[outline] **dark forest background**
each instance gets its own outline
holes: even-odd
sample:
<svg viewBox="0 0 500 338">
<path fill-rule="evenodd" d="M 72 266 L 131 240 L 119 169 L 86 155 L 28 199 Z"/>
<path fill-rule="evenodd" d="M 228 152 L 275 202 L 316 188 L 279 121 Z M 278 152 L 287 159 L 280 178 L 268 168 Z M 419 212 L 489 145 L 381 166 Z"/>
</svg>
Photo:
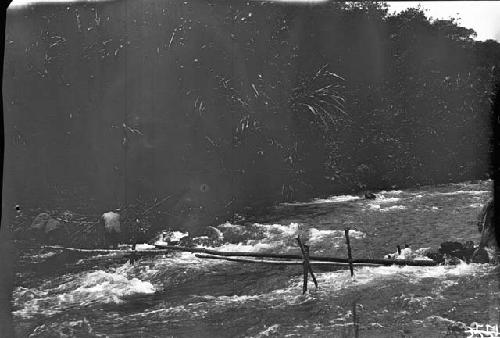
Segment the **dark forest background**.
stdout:
<svg viewBox="0 0 500 338">
<path fill-rule="evenodd" d="M 25 208 L 63 208 L 98 214 L 113 208 L 157 204 L 154 223 L 193 230 L 202 225 L 214 225 L 237 213 L 254 212 L 277 203 L 335 194 L 488 178 L 489 170 L 493 86 L 500 63 L 500 44 L 495 41 L 474 42 L 474 31 L 460 26 L 456 20 L 429 20 L 420 9 L 412 9 L 390 16 L 384 3 L 329 3 L 311 6 L 278 5 L 265 2 L 185 1 L 152 0 L 32 6 L 7 12 L 3 93 L 6 146 L 5 151 L 3 211 L 13 215 L 15 203 Z"/>
</svg>

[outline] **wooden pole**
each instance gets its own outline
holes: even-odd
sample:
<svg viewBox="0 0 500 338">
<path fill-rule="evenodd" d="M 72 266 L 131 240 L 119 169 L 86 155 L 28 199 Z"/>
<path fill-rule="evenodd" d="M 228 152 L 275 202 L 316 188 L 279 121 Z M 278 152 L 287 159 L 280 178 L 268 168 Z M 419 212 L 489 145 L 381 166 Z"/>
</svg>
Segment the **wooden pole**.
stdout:
<svg viewBox="0 0 500 338">
<path fill-rule="evenodd" d="M 354 275 L 352 255 L 350 243 L 349 236 L 349 229 L 345 229 L 345 235 L 347 247 L 348 253 L 348 261 L 350 269 L 351 275 L 352 278 Z"/>
<path fill-rule="evenodd" d="M 202 248 L 193 248 L 178 246 L 158 244 L 154 245 L 159 249 L 162 249 L 166 251 L 178 251 L 187 252 L 202 253 L 220 256 L 231 256 L 250 257 L 269 258 L 292 259 L 302 259 L 302 255 L 286 254 L 276 254 L 252 252 L 228 252 L 213 250 Z M 388 266 L 392 265 L 409 266 L 437 266 L 439 264 L 431 260 L 404 260 L 382 259 L 365 259 L 362 258 L 358 259 L 354 259 L 351 261 L 355 264 L 375 264 Z M 310 261 L 334 262 L 337 263 L 349 263 L 348 259 L 343 258 L 320 256 L 310 256 Z"/>
<path fill-rule="evenodd" d="M 310 261 L 309 250 L 309 246 L 307 246 L 307 252 L 306 254 L 305 246 L 300 239 L 300 236 L 298 236 L 297 239 L 297 241 L 301 250 L 303 256 L 305 256 L 307 253 L 308 268 L 308 272 L 310 273 L 316 288 L 318 288 L 318 284 L 311 266 Z"/>
<path fill-rule="evenodd" d="M 130 264 L 134 264 L 137 260 L 136 249 L 136 244 L 134 243 L 132 247 L 132 253 L 128 256 Z"/>
<path fill-rule="evenodd" d="M 309 273 L 309 248 L 307 245 L 303 245 L 303 258 L 304 256 L 303 265 L 303 294 L 305 294 L 307 290 L 308 277 Z"/>
<path fill-rule="evenodd" d="M 352 311 L 353 315 L 353 322 L 355 334 L 355 338 L 358 338 L 359 336 L 359 320 L 357 316 L 356 309 L 357 303 L 355 300 L 353 303 L 353 307 Z"/>
<path fill-rule="evenodd" d="M 104 253 L 102 254 L 109 253 L 122 253 L 124 254 L 131 253 L 134 251 L 131 249 L 93 249 L 77 248 L 65 247 L 49 245 L 45 245 L 41 247 L 44 248 L 56 250 L 69 251 L 85 253 Z M 147 249 L 143 250 L 135 250 L 136 254 L 153 255 L 163 255 L 169 253 L 169 251 L 164 249 Z"/>
<path fill-rule="evenodd" d="M 254 259 L 250 259 L 230 257 L 202 254 L 195 254 L 196 258 L 209 259 L 214 259 L 232 261 L 232 262 L 265 264 L 276 265 L 303 265 L 303 260 L 274 260 Z M 336 267 L 344 267 L 349 265 L 346 263 L 320 262 L 309 261 L 310 266 L 329 267 L 327 266 Z M 354 265 L 363 266 L 380 266 L 380 264 L 362 263 L 353 263 Z"/>
</svg>

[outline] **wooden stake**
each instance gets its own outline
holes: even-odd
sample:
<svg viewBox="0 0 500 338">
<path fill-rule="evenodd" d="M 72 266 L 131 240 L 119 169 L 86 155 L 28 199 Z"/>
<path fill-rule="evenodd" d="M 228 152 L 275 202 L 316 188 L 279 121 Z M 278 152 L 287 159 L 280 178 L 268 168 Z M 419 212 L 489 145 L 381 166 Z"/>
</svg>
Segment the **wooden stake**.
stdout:
<svg viewBox="0 0 500 338">
<path fill-rule="evenodd" d="M 349 229 L 345 229 L 345 233 L 346 241 L 348 252 L 348 261 L 350 269 L 351 275 L 352 278 L 354 276 L 353 263 L 351 250 L 349 236 Z"/>
<path fill-rule="evenodd" d="M 134 264 L 137 260 L 136 249 L 136 243 L 134 243 L 132 247 L 132 253 L 128 256 L 130 264 Z"/>
<path fill-rule="evenodd" d="M 310 263 L 309 248 L 309 246 L 306 247 L 308 247 L 307 252 L 308 270 L 311 275 L 312 278 L 316 288 L 318 288 L 318 284 Z M 306 255 L 305 248 L 305 246 L 300 239 L 300 236 L 298 236 L 297 239 L 297 241 L 301 250 L 303 257 Z"/>
<path fill-rule="evenodd" d="M 304 256 L 303 265 L 303 279 L 304 277 L 303 284 L 303 294 L 305 294 L 307 290 L 308 277 L 309 273 L 309 267 L 310 269 L 309 262 L 309 248 L 307 245 L 303 245 L 303 258 Z"/>
<path fill-rule="evenodd" d="M 355 333 L 355 338 L 358 338 L 359 336 L 359 320 L 357 316 L 356 309 L 357 303 L 355 300 L 353 303 L 353 307 L 352 311 L 353 315 L 353 322 Z"/>
</svg>

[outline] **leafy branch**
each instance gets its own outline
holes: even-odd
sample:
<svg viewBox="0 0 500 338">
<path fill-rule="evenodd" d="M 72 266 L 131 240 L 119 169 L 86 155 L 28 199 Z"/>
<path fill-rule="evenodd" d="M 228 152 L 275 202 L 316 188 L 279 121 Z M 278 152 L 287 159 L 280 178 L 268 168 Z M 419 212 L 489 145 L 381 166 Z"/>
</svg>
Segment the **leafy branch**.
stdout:
<svg viewBox="0 0 500 338">
<path fill-rule="evenodd" d="M 348 115 L 344 109 L 345 99 L 339 94 L 339 90 L 342 86 L 337 82 L 346 80 L 344 78 L 328 70 L 328 64 L 321 67 L 312 77 L 301 79 L 297 87 L 293 88 L 292 94 L 290 100 L 290 104 L 293 111 L 298 113 L 304 110 L 304 108 L 320 121 L 323 127 L 328 130 L 330 126 L 337 124 L 340 120 L 344 120 Z"/>
</svg>

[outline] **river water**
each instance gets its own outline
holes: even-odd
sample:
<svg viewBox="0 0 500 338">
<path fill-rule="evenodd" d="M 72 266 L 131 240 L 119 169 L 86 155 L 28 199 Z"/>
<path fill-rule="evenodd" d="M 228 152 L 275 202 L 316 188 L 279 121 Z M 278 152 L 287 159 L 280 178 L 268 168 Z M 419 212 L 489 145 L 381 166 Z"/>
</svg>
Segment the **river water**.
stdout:
<svg viewBox="0 0 500 338">
<path fill-rule="evenodd" d="M 199 259 L 190 253 L 177 253 L 143 259 L 132 266 L 116 253 L 65 252 L 55 249 L 25 248 L 19 263 L 13 300 L 16 331 L 20 337 L 263 337 L 267 336 L 392 337 L 463 337 L 463 326 L 473 322 L 494 325 L 499 321 L 498 269 L 487 264 L 427 267 L 356 267 L 354 279 L 346 269 L 328 272 L 316 271 L 319 289 L 310 284 L 308 293 L 302 295 L 302 266 L 274 266 Z M 314 200 L 310 202 L 278 205 L 262 219 L 221 224 L 217 226 L 223 236 L 222 242 L 211 245 L 218 250 L 299 253 L 295 238 L 299 231 L 306 239 L 312 254 L 347 257 L 343 228 L 351 227 L 351 244 L 354 258 L 380 258 L 395 251 L 396 245 L 408 243 L 412 248 L 438 247 L 441 242 L 450 240 L 479 242 L 476 218 L 487 199 L 491 197 L 492 181 L 481 181 L 419 188 L 399 191 L 381 191 L 376 200 L 367 200 L 354 196 L 346 195 Z"/>
</svg>

